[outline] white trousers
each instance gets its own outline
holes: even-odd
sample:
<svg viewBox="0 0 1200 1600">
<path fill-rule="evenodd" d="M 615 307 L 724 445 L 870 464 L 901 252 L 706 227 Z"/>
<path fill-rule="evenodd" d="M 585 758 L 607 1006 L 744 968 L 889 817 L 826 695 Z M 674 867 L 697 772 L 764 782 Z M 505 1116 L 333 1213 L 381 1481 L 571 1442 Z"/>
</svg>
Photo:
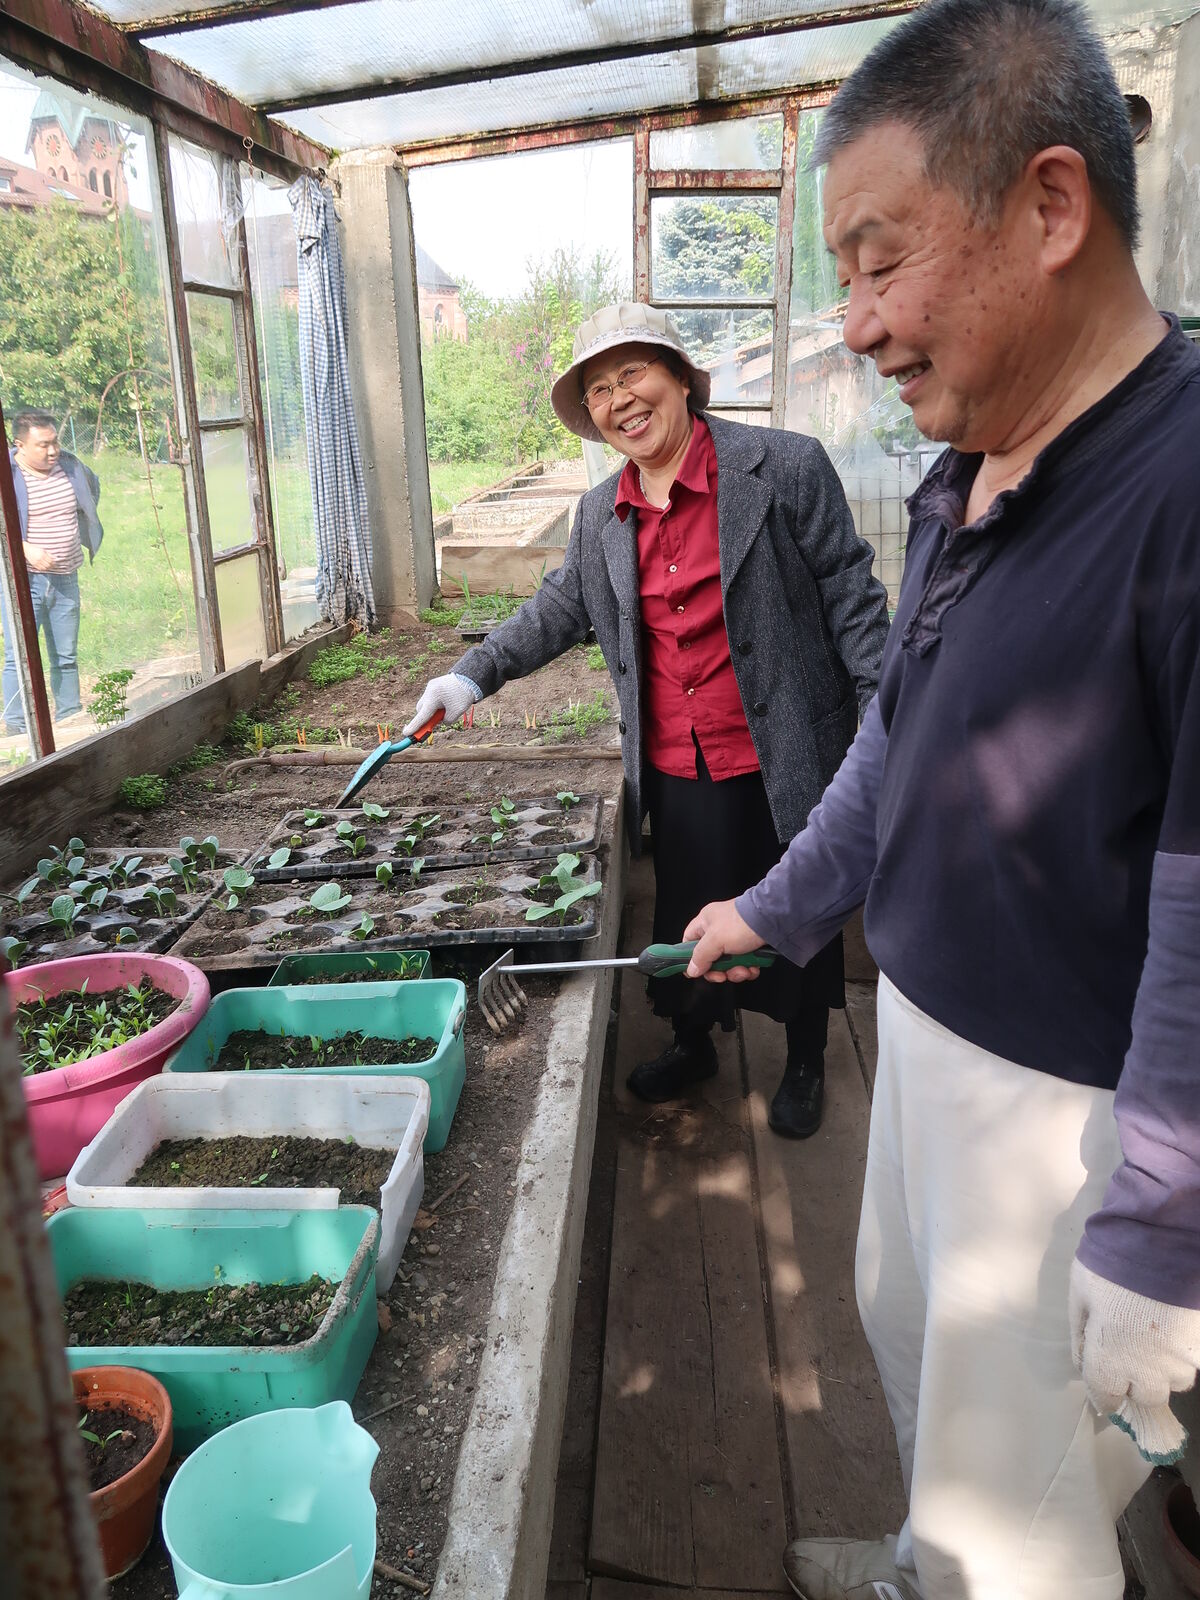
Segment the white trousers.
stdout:
<svg viewBox="0 0 1200 1600">
<path fill-rule="evenodd" d="M 895 1428 L 909 1506 L 896 1557 L 925 1600 L 1120 1600 L 1124 1587 L 1114 1522 L 1150 1470 L 1125 1434 L 1094 1415 L 1071 1362 L 1068 1317 L 1068 1273 L 1085 1220 L 1097 1207 L 1121 1157 L 1110 1092 L 1084 1087 L 1015 1065 L 967 1043 L 927 1017 L 881 976 L 878 999 L 879 1051 L 856 1266 L 859 1307 Z"/>
</svg>

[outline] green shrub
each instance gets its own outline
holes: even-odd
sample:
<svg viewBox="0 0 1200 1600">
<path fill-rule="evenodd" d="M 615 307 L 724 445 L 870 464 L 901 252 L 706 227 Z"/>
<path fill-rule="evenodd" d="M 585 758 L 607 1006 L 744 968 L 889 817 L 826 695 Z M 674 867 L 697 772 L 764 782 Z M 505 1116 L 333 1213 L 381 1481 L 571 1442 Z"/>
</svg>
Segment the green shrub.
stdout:
<svg viewBox="0 0 1200 1600">
<path fill-rule="evenodd" d="M 131 807 L 142 810 L 151 810 L 162 806 L 167 801 L 167 784 L 162 776 L 155 774 L 129 775 L 122 780 L 119 789 L 120 798 Z"/>
</svg>

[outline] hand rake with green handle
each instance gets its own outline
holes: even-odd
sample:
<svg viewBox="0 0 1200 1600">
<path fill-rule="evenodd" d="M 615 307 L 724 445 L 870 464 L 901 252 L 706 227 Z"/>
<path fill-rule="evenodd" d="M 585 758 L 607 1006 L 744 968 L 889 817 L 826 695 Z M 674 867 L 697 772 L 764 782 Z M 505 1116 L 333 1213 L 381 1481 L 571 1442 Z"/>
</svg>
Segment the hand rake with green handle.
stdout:
<svg viewBox="0 0 1200 1600">
<path fill-rule="evenodd" d="M 479 1007 L 493 1033 L 498 1034 L 522 1019 L 528 1000 L 513 974 L 539 975 L 560 972 L 571 972 L 602 968 L 635 968 L 646 977 L 666 977 L 684 973 L 695 947 L 694 943 L 652 944 L 633 957 L 515 965 L 511 948 L 503 954 L 480 976 L 478 987 Z M 722 957 L 712 965 L 715 970 L 726 971 L 735 967 L 769 968 L 779 955 L 775 950 L 763 947 L 746 954 Z"/>
<path fill-rule="evenodd" d="M 336 802 L 338 808 L 345 806 L 355 797 L 380 767 L 395 755 L 428 738 L 444 719 L 444 710 L 439 709 L 430 719 L 412 734 L 397 741 L 386 741 L 379 744 L 358 767 L 353 777 Z"/>
</svg>

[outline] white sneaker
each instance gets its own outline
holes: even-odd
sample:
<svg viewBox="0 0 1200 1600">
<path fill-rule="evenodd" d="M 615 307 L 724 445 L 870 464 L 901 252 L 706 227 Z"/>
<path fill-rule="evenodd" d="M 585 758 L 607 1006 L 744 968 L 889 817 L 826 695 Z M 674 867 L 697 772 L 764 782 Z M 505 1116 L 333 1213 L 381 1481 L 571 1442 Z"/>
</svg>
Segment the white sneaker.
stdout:
<svg viewBox="0 0 1200 1600">
<path fill-rule="evenodd" d="M 804 1600 L 921 1600 L 919 1593 L 895 1566 L 896 1537 L 889 1536 L 882 1541 L 869 1542 L 824 1538 L 795 1540 L 786 1548 L 783 1559 L 784 1572 L 793 1590 Z"/>
</svg>

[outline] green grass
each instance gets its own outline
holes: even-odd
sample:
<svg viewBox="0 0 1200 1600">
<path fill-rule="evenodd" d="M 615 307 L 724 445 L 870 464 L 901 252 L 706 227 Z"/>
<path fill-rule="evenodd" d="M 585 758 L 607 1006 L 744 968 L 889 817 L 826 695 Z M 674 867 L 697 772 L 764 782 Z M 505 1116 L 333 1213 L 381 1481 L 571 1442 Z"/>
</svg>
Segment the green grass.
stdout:
<svg viewBox="0 0 1200 1600">
<path fill-rule="evenodd" d="M 168 464 L 151 466 L 151 479 L 163 536 L 158 534 L 144 467 L 137 457 L 106 452 L 96 458 L 82 457 L 101 479 L 100 513 L 106 535 L 94 565 L 85 560 L 80 576 L 82 610 L 79 643 L 79 662 L 85 702 L 94 679 L 102 673 L 134 666 L 159 657 L 185 654 L 198 649 L 190 559 L 186 537 L 181 470 Z M 277 541 L 290 567 L 315 564 L 311 511 L 308 507 L 307 469 L 302 461 L 280 464 L 277 492 L 282 505 L 303 508 L 276 528 Z M 237 542 L 229 533 L 244 528 L 248 514 L 248 494 L 233 470 L 222 468 L 210 475 L 208 487 L 215 548 Z"/>
<path fill-rule="evenodd" d="M 585 646 L 586 662 L 589 669 L 602 672 L 607 670 L 607 665 L 602 651 L 599 644 Z"/>
<path fill-rule="evenodd" d="M 489 459 L 475 462 L 429 462 L 432 508 L 436 517 L 450 512 L 454 506 L 478 491 L 511 474 L 515 469 L 515 464 L 504 460 Z"/>
<path fill-rule="evenodd" d="M 561 708 L 555 711 L 544 731 L 543 742 L 560 742 L 573 738 L 586 739 L 590 733 L 610 720 L 610 710 L 605 692 L 599 689 L 589 702 L 571 701 L 566 708 Z"/>
</svg>

